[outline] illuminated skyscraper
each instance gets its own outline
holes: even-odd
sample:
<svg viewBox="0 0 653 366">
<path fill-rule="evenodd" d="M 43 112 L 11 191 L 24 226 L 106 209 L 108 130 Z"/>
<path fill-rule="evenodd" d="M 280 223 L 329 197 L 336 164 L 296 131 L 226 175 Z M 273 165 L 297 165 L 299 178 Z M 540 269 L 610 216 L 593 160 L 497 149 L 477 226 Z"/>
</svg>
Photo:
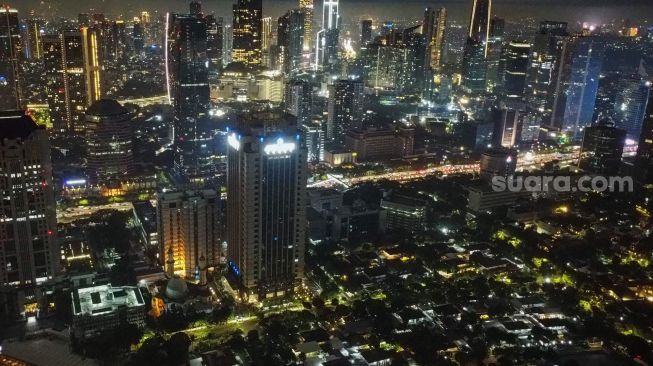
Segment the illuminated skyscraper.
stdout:
<svg viewBox="0 0 653 366">
<path fill-rule="evenodd" d="M 229 137 L 227 184 L 227 220 L 228 266 L 231 273 L 237 280 L 243 293 L 261 300 L 273 297 L 284 296 L 297 290 L 304 278 L 304 262 L 306 219 L 307 152 L 305 142 L 292 117 L 273 111 L 266 111 L 242 117 L 239 125 Z"/>
<path fill-rule="evenodd" d="M 548 120 L 551 114 L 552 98 L 554 91 L 556 78 L 556 74 L 560 71 L 562 46 L 567 35 L 567 23 L 561 22 L 546 21 L 541 23 L 539 31 L 534 40 L 533 46 L 531 51 L 527 91 L 527 101 L 530 108 L 542 114 L 544 120 Z"/>
<path fill-rule="evenodd" d="M 37 60 L 41 59 L 43 47 L 42 42 L 42 36 L 44 33 L 45 20 L 41 18 L 30 18 L 25 20 L 26 28 L 26 41 L 24 47 L 25 55 L 27 59 Z"/>
<path fill-rule="evenodd" d="M 312 50 L 313 40 L 313 29 L 314 7 L 314 0 L 299 0 L 299 8 L 304 14 L 304 28 L 303 49 L 304 53 L 310 54 Z"/>
<path fill-rule="evenodd" d="M 487 87 L 494 90 L 499 89 L 503 86 L 503 78 L 505 71 L 505 63 L 502 63 L 502 57 L 505 44 L 504 40 L 505 28 L 505 19 L 494 16 L 490 21 L 490 31 L 487 48 L 486 67 L 486 83 Z"/>
<path fill-rule="evenodd" d="M 57 224 L 56 219 L 49 140 L 44 127 L 38 125 L 29 117 L 18 111 L 0 112 L 0 189 L 3 193 L 3 198 L 0 202 L 0 218 L 3 223 L 3 228 L 0 232 L 0 286 L 19 290 L 18 304 L 36 303 L 39 296 L 36 286 L 52 278 L 58 272 L 60 259 L 59 248 L 56 241 Z"/>
<path fill-rule="evenodd" d="M 86 94 L 87 92 L 86 102 L 87 106 L 101 99 L 102 95 L 103 87 L 102 73 L 103 69 L 102 62 L 102 40 L 100 28 L 93 28 L 83 27 L 81 30 L 81 37 L 83 48 L 84 72 L 86 83 Z"/>
<path fill-rule="evenodd" d="M 93 182 L 107 182 L 111 180 L 118 180 L 129 176 L 134 170 L 132 119 L 132 114 L 115 100 L 108 100 L 104 99 L 96 102 L 89 107 L 86 112 L 86 129 L 85 134 L 87 146 L 87 167 L 89 176 Z"/>
<path fill-rule="evenodd" d="M 18 10 L 3 5 L 0 9 L 0 110 L 15 110 L 21 108 L 21 59 L 22 47 L 18 15 Z"/>
<path fill-rule="evenodd" d="M 468 92 L 475 93 L 483 93 L 486 89 L 486 77 L 487 67 L 486 62 L 488 46 L 488 41 L 490 29 L 490 21 L 492 6 L 492 0 L 473 0 L 473 6 L 471 14 L 469 29 L 464 53 L 462 69 L 462 85 Z"/>
<path fill-rule="evenodd" d="M 222 17 L 217 18 L 213 15 L 209 15 L 206 17 L 207 25 L 207 56 L 209 63 L 209 79 L 212 84 L 217 84 L 218 73 L 222 69 L 223 63 L 224 28 L 224 21 Z"/>
<path fill-rule="evenodd" d="M 323 4 L 322 25 L 321 30 L 317 33 L 316 44 L 316 55 L 315 68 L 318 69 L 322 68 L 331 69 L 337 64 L 339 41 L 340 22 L 339 7 L 339 0 L 323 0 Z"/>
<path fill-rule="evenodd" d="M 81 32 L 77 30 L 69 30 L 57 35 L 47 35 L 43 37 L 43 55 L 49 107 L 55 134 L 68 134 L 73 133 L 82 134 L 84 130 L 84 112 L 87 106 L 88 93 L 86 89 L 87 81 L 85 70 L 84 47 Z"/>
<path fill-rule="evenodd" d="M 289 74 L 298 72 L 301 68 L 304 54 L 303 50 L 304 40 L 305 13 L 298 9 L 294 9 L 289 11 L 278 20 L 278 46 L 280 46 L 283 53 L 284 72 Z"/>
<path fill-rule="evenodd" d="M 203 255 L 208 266 L 214 266 L 218 264 L 222 255 L 221 221 L 220 214 L 220 198 L 214 190 L 201 190 L 203 191 L 169 192 L 157 195 L 157 227 L 162 259 L 164 263 L 168 262 L 170 253 L 172 253 L 174 273 L 187 279 L 199 279 L 200 260 Z"/>
<path fill-rule="evenodd" d="M 573 37 L 566 42 L 562 52 L 560 70 L 557 76 L 552 116 L 552 124 L 560 128 L 575 138 L 579 139 L 583 128 L 590 125 L 592 121 L 597 97 L 600 76 L 605 50 L 605 40 L 597 37 Z"/>
<path fill-rule="evenodd" d="M 364 86 L 362 81 L 358 80 L 337 80 L 329 88 L 328 114 L 327 127 L 327 139 L 338 144 L 343 144 L 347 130 L 362 127 L 362 121 L 364 109 Z"/>
<path fill-rule="evenodd" d="M 237 0 L 237 3 L 233 5 L 233 39 L 232 60 L 235 62 L 241 62 L 251 67 L 257 67 L 261 66 L 262 60 L 262 0 Z"/>
<path fill-rule="evenodd" d="M 175 155 L 175 171 L 183 180 L 196 186 L 203 186 L 207 180 L 214 176 L 215 168 L 211 161 L 213 132 L 207 119 L 210 100 L 209 77 L 209 68 L 210 64 L 207 52 L 207 22 L 196 5 L 193 9 L 194 14 L 169 14 L 168 18 L 166 59 L 167 75 L 170 96 L 174 107 L 174 135 L 173 139 Z"/>
<path fill-rule="evenodd" d="M 504 52 L 506 57 L 505 68 L 502 79 L 503 88 L 502 89 L 507 102 L 522 102 L 525 94 L 527 74 L 529 64 L 530 44 L 524 41 L 511 41 L 506 47 Z"/>
<path fill-rule="evenodd" d="M 430 99 L 434 86 L 435 76 L 440 73 L 444 46 L 444 40 L 446 28 L 447 10 L 443 8 L 436 10 L 432 8 L 426 8 L 422 28 L 422 32 L 427 43 L 424 60 L 424 92 L 426 97 Z"/>
</svg>

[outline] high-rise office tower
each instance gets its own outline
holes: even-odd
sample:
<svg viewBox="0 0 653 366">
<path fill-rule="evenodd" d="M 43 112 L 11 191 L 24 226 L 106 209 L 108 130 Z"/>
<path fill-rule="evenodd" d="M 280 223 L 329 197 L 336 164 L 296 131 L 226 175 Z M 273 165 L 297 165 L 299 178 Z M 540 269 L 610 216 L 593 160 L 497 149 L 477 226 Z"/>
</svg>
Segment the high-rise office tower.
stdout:
<svg viewBox="0 0 653 366">
<path fill-rule="evenodd" d="M 369 43 L 372 42 L 373 33 L 372 31 L 373 23 L 371 19 L 361 20 L 361 32 L 360 47 L 362 48 L 366 48 Z"/>
<path fill-rule="evenodd" d="M 492 6 L 492 0 L 473 0 L 473 4 L 470 21 L 469 29 L 463 58 L 462 73 L 462 84 L 464 89 L 471 93 L 483 93 L 486 89 L 486 77 L 487 67 L 486 62 L 488 47 L 488 41 L 490 29 L 490 21 Z"/>
<path fill-rule="evenodd" d="M 563 22 L 545 21 L 540 24 L 539 31 L 535 37 L 531 51 L 529 73 L 527 87 L 527 100 L 529 108 L 540 113 L 545 121 L 550 119 L 552 103 L 552 97 L 554 93 L 555 83 L 560 64 L 562 49 L 565 39 L 568 35 L 567 30 L 567 23 Z"/>
<path fill-rule="evenodd" d="M 210 101 L 209 74 L 210 62 L 207 53 L 207 21 L 195 5 L 194 14 L 168 14 L 166 65 L 169 93 L 174 108 L 174 133 L 175 171 L 182 180 L 195 186 L 201 186 L 214 176 L 215 168 L 212 163 L 213 133 L 207 121 L 208 110 Z"/>
<path fill-rule="evenodd" d="M 531 45 L 525 41 L 512 41 L 505 47 L 505 69 L 503 74 L 502 91 L 507 103 L 512 102 L 522 102 L 524 98 L 526 86 L 530 52 Z"/>
<path fill-rule="evenodd" d="M 323 0 L 322 19 L 321 29 L 318 31 L 316 39 L 315 62 L 315 70 L 322 69 L 333 70 L 338 61 L 339 34 L 340 30 L 339 0 Z"/>
<path fill-rule="evenodd" d="M 305 54 L 310 55 L 313 48 L 313 30 L 314 8 L 314 0 L 299 0 L 299 8 L 304 14 L 304 38 L 303 50 Z"/>
<path fill-rule="evenodd" d="M 486 84 L 488 88 L 495 90 L 502 88 L 503 79 L 505 68 L 505 63 L 502 63 L 503 52 L 505 44 L 504 40 L 505 30 L 505 19 L 494 16 L 490 21 L 490 28 L 487 49 L 486 65 L 487 69 L 486 76 Z"/>
<path fill-rule="evenodd" d="M 30 18 L 25 20 L 26 32 L 26 36 L 24 44 L 25 55 L 27 59 L 36 60 L 40 60 L 42 56 L 42 37 L 45 31 L 44 27 L 45 25 L 45 20 L 41 18 Z"/>
<path fill-rule="evenodd" d="M 229 137 L 227 184 L 227 225 L 228 265 L 231 272 L 236 278 L 245 294 L 256 296 L 259 300 L 291 293 L 301 285 L 304 277 L 304 266 L 306 203 L 307 196 L 306 187 L 307 178 L 306 147 L 301 134 L 294 122 L 294 118 L 274 111 L 267 111 L 241 117 L 239 125 Z"/>
<path fill-rule="evenodd" d="M 127 109 L 120 105 L 117 101 L 104 99 L 96 102 L 89 107 L 86 112 L 86 130 L 85 134 L 87 146 L 87 173 L 91 181 L 97 183 L 106 183 L 112 180 L 119 180 L 126 177 L 133 173 L 134 165 L 133 137 L 131 121 L 133 116 Z"/>
<path fill-rule="evenodd" d="M 205 257 L 207 266 L 214 266 L 220 263 L 220 259 L 223 255 L 222 250 L 220 202 L 219 194 L 212 190 L 201 190 L 203 191 L 173 192 L 162 193 L 157 196 L 157 226 L 162 260 L 166 264 L 170 258 L 168 253 L 172 253 L 173 267 L 174 274 L 190 279 L 199 280 L 200 258 Z"/>
<path fill-rule="evenodd" d="M 103 91 L 103 81 L 102 74 L 103 70 L 102 49 L 102 37 L 100 28 L 94 28 L 82 27 L 80 31 L 83 51 L 84 71 L 86 86 L 86 102 L 87 106 L 101 99 Z"/>
<path fill-rule="evenodd" d="M 277 21 L 279 25 L 278 32 L 278 46 L 282 47 L 283 55 L 284 72 L 288 74 L 296 73 L 301 70 L 304 52 L 303 48 L 304 40 L 305 13 L 297 8 L 289 11 Z"/>
<path fill-rule="evenodd" d="M 651 83 L 638 77 L 623 77 L 617 84 L 617 92 L 614 104 L 614 112 L 613 119 L 615 123 L 615 127 L 625 130 L 628 138 L 638 141 L 640 136 L 645 115 L 651 87 Z"/>
<path fill-rule="evenodd" d="M 493 145 L 508 148 L 515 146 L 521 142 L 522 131 L 524 127 L 524 123 L 526 116 L 525 111 L 518 109 L 502 106 L 502 107 L 494 111 L 494 131 L 493 135 L 494 141 Z"/>
<path fill-rule="evenodd" d="M 117 20 L 111 23 L 110 37 L 108 42 L 109 52 L 109 59 L 114 62 L 117 62 L 121 60 L 126 56 L 127 50 L 127 35 L 125 23 L 123 20 Z"/>
<path fill-rule="evenodd" d="M 85 69 L 84 48 L 82 36 L 79 30 L 67 30 L 58 35 L 47 35 L 43 37 L 43 55 L 49 107 L 55 134 L 82 134 L 84 130 L 84 111 L 88 105 L 87 80 Z"/>
<path fill-rule="evenodd" d="M 237 3 L 233 5 L 233 41 L 232 58 L 234 62 L 241 62 L 250 67 L 257 67 L 261 66 L 262 60 L 262 0 L 237 0 Z"/>
<path fill-rule="evenodd" d="M 272 27 L 272 17 L 266 17 L 262 19 L 261 43 L 262 52 L 267 53 L 272 45 L 273 36 Z"/>
<path fill-rule="evenodd" d="M 439 74 L 441 70 L 442 59 L 444 48 L 444 40 L 446 28 L 447 11 L 444 7 L 437 10 L 428 7 L 425 11 L 422 27 L 422 34 L 424 35 L 426 43 L 426 49 L 424 57 L 424 90 L 426 98 L 430 98 L 435 87 L 435 76 Z"/>
<path fill-rule="evenodd" d="M 6 6 L 0 7 L 0 110 L 14 110 L 21 109 L 21 58 L 22 47 L 18 14 L 18 10 Z"/>
<path fill-rule="evenodd" d="M 605 48 L 605 40 L 597 37 L 585 37 L 581 36 L 568 39 L 563 47 L 560 70 L 557 74 L 556 86 L 552 111 L 552 124 L 567 133 L 573 138 L 580 138 L 582 129 L 591 124 L 594 112 Z"/>
<path fill-rule="evenodd" d="M 145 46 L 145 31 L 143 23 L 139 20 L 133 24 L 132 33 L 132 40 L 133 50 L 136 54 L 142 52 Z"/>
<path fill-rule="evenodd" d="M 209 79 L 212 84 L 217 84 L 217 78 L 223 64 L 224 22 L 222 17 L 216 18 L 213 14 L 206 16 L 207 28 L 207 56 L 209 63 Z"/>
<path fill-rule="evenodd" d="M 36 286 L 52 278 L 58 272 L 60 256 L 56 233 L 57 227 L 49 140 L 44 127 L 38 125 L 29 117 L 18 111 L 0 112 L 0 189 L 3 193 L 3 198 L 0 204 L 0 216 L 4 226 L 0 233 L 0 263 L 0 285 L 19 290 L 18 303 L 35 303 L 39 295 Z"/>
<path fill-rule="evenodd" d="M 364 109 L 364 86 L 362 81 L 358 80 L 336 80 L 329 88 L 328 114 L 327 127 L 327 139 L 338 144 L 343 144 L 346 131 L 352 128 L 361 128 Z"/>
<path fill-rule="evenodd" d="M 286 112 L 296 117 L 299 125 L 306 124 L 310 122 L 312 118 L 313 89 L 311 83 L 308 81 L 300 79 L 295 79 L 287 82 L 286 87 L 284 102 Z"/>
<path fill-rule="evenodd" d="M 579 161 L 579 165 L 582 169 L 596 174 L 615 175 L 619 173 L 626 136 L 626 131 L 615 127 L 612 124 L 605 121 L 600 121 L 597 125 L 585 128 L 583 135 L 582 147 Z"/>
</svg>

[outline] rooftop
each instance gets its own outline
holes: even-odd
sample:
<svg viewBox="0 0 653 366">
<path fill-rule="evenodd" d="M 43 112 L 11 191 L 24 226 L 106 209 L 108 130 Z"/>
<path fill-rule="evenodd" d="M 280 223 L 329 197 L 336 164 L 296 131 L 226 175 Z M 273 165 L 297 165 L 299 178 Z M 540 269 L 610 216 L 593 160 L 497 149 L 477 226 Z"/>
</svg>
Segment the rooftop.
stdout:
<svg viewBox="0 0 653 366">
<path fill-rule="evenodd" d="M 144 306 L 145 302 L 140 291 L 137 287 L 112 287 L 110 284 L 77 289 L 72 293 L 73 305 L 73 315 L 77 316 L 84 315 L 88 315 L 95 316 L 111 312 L 124 307 L 133 307 Z"/>
<path fill-rule="evenodd" d="M 0 113 L 0 140 L 5 139 L 25 139 L 33 133 L 34 131 L 43 128 L 38 126 L 30 116 L 25 115 L 23 111 L 4 111 Z"/>
</svg>

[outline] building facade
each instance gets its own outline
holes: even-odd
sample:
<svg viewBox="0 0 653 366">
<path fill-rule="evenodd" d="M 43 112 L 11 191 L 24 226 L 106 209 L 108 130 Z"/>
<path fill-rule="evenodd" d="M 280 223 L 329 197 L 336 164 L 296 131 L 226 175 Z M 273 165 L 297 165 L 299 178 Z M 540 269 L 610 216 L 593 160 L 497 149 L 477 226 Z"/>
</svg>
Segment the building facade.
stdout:
<svg viewBox="0 0 653 366">
<path fill-rule="evenodd" d="M 302 135 L 290 117 L 276 111 L 267 111 L 241 117 L 240 125 L 229 137 L 227 184 L 227 222 L 228 266 L 243 293 L 261 300 L 266 298 L 284 296 L 297 290 L 303 281 L 306 220 L 307 151 Z"/>
<path fill-rule="evenodd" d="M 35 302 L 39 294 L 36 286 L 52 278 L 58 272 L 60 256 L 56 233 L 57 229 L 49 141 L 44 127 L 39 126 L 29 117 L 20 112 L 0 112 L 0 189 L 4 195 L 0 205 L 0 249 L 0 285 L 20 290 L 19 303 Z"/>
</svg>

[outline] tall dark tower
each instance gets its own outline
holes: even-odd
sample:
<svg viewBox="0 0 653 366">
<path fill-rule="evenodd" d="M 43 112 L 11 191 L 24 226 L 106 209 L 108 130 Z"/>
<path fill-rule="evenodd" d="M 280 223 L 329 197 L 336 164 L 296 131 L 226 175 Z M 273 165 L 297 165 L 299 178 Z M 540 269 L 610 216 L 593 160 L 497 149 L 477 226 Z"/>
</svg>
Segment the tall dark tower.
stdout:
<svg viewBox="0 0 653 366">
<path fill-rule="evenodd" d="M 237 0 L 237 3 L 233 5 L 233 39 L 232 58 L 234 62 L 241 62 L 251 67 L 257 67 L 261 65 L 262 61 L 262 0 Z"/>
<path fill-rule="evenodd" d="M 21 38 L 18 15 L 18 10 L 5 6 L 0 9 L 0 110 L 11 110 L 20 109 L 21 105 L 20 73 L 21 67 L 20 63 L 21 57 Z"/>
<path fill-rule="evenodd" d="M 485 91 L 486 87 L 486 76 L 487 68 L 486 61 L 488 49 L 488 42 L 490 27 L 490 20 L 492 4 L 492 0 L 474 0 L 471 15 L 468 35 L 463 58 L 462 82 L 463 86 L 468 92 L 475 93 L 481 93 Z"/>
<path fill-rule="evenodd" d="M 174 128 L 173 139 L 175 155 L 175 171 L 187 182 L 201 186 L 213 173 L 210 159 L 212 155 L 210 139 L 214 138 L 206 125 L 207 114 L 210 101 L 210 93 L 208 79 L 209 70 L 206 66 L 210 63 L 207 54 L 207 21 L 201 14 L 198 3 L 193 2 L 191 8 L 192 14 L 168 14 L 168 19 L 166 38 L 166 65 L 169 93 L 174 109 Z"/>
</svg>

